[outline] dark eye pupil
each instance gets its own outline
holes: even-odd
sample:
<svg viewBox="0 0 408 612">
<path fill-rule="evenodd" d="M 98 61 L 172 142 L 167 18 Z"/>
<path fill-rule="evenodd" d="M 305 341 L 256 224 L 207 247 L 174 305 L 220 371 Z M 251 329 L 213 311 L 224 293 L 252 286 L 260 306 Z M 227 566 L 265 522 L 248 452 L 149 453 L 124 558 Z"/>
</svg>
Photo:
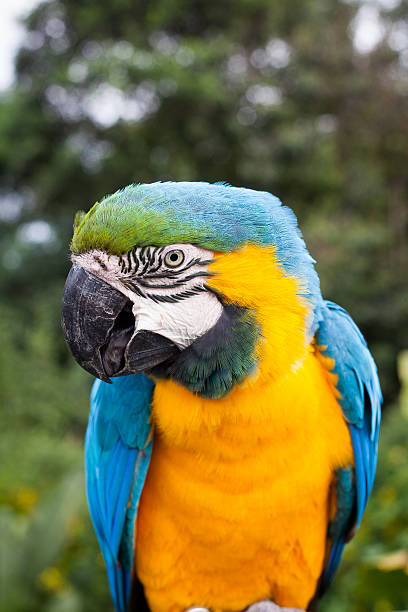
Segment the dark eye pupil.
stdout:
<svg viewBox="0 0 408 612">
<path fill-rule="evenodd" d="M 178 250 L 174 250 L 168 252 L 165 257 L 165 264 L 166 264 L 171 267 L 177 267 L 181 265 L 183 263 L 184 259 L 184 254 L 182 251 Z"/>
</svg>

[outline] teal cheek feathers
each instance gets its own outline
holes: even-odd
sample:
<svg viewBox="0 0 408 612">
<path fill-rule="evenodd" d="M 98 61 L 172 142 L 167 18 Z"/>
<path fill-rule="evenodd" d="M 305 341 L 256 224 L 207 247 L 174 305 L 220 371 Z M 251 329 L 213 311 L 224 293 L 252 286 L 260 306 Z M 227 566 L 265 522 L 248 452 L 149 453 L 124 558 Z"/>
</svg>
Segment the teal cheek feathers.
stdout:
<svg viewBox="0 0 408 612">
<path fill-rule="evenodd" d="M 218 399 L 228 394 L 236 384 L 241 383 L 249 375 L 255 371 L 257 363 L 255 352 L 260 333 L 260 328 L 252 312 L 234 305 L 225 305 L 222 315 L 216 325 L 179 355 L 165 371 L 153 371 L 153 374 L 169 377 L 193 392 L 207 399 Z"/>
</svg>

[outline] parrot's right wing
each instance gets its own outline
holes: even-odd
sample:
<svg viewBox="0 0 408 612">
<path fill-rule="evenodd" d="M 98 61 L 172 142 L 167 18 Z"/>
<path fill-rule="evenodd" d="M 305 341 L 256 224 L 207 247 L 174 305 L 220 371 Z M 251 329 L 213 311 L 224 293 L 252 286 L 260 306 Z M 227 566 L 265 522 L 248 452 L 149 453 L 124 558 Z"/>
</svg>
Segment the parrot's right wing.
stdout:
<svg viewBox="0 0 408 612">
<path fill-rule="evenodd" d="M 86 484 L 88 501 L 91 517 L 106 564 L 111 592 L 117 612 L 126 612 L 130 597 L 134 547 L 134 530 L 138 504 L 147 473 L 152 449 L 150 415 L 150 408 L 154 384 L 145 374 L 134 375 L 112 378 L 112 385 L 96 379 L 92 389 L 89 421 L 86 435 L 85 450 Z"/>
</svg>

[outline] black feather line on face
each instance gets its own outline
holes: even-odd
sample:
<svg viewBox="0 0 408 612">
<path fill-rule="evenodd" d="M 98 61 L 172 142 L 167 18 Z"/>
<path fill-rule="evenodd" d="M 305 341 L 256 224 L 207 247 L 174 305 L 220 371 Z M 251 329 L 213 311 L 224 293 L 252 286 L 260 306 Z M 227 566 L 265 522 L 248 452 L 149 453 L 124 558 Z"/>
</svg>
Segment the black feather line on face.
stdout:
<svg viewBox="0 0 408 612">
<path fill-rule="evenodd" d="M 153 284 L 146 282 L 145 278 L 156 278 L 154 277 L 149 277 L 145 276 L 144 279 L 136 279 L 139 285 L 148 289 L 170 289 L 177 288 L 184 284 L 188 281 L 195 278 L 202 277 L 206 278 L 212 276 L 212 274 L 204 272 L 199 272 L 194 274 L 189 275 L 181 279 L 176 279 L 175 282 L 167 284 Z M 174 280 L 171 278 L 170 276 L 170 280 Z"/>
<path fill-rule="evenodd" d="M 204 286 L 197 285 L 188 290 L 178 293 L 174 295 L 163 295 L 144 293 L 134 281 L 130 279 L 122 279 L 122 284 L 133 292 L 140 297 L 151 299 L 156 303 L 161 302 L 175 303 L 192 296 L 207 290 Z M 164 288 L 168 288 L 167 284 Z"/>
<path fill-rule="evenodd" d="M 145 263 L 143 268 L 139 274 L 137 275 L 139 276 L 143 276 L 146 272 L 148 270 L 149 266 L 150 265 L 148 260 L 146 260 L 146 263 Z"/>
<path fill-rule="evenodd" d="M 138 252 L 138 256 L 142 264 L 145 264 L 145 252 L 147 247 L 142 247 Z"/>
<path fill-rule="evenodd" d="M 150 268 L 149 273 L 149 275 L 157 271 L 161 268 L 162 264 L 162 252 L 164 248 L 165 247 L 156 247 L 157 253 L 157 265 L 154 267 Z M 146 279 L 148 276 L 147 274 Z"/>
<path fill-rule="evenodd" d="M 139 296 L 142 297 L 147 297 L 136 284 L 130 279 L 121 279 L 122 284 L 126 287 L 128 288 Z"/>
<path fill-rule="evenodd" d="M 155 260 L 155 254 L 157 250 L 158 247 L 154 247 L 154 248 L 151 252 L 149 248 L 148 257 L 149 261 L 149 265 L 152 266 Z"/>
<path fill-rule="evenodd" d="M 153 294 L 146 294 L 145 297 L 150 298 L 157 302 L 171 302 L 173 303 L 181 301 L 185 299 L 206 291 L 204 287 L 200 286 L 196 286 L 188 290 L 170 296 Z"/>
<path fill-rule="evenodd" d="M 150 284 L 141 279 L 138 279 L 138 284 L 148 289 L 171 289 L 176 288 L 185 283 L 183 282 L 185 281 L 177 281 L 176 283 L 170 284 Z"/>
<path fill-rule="evenodd" d="M 197 272 L 184 277 L 183 281 L 185 282 L 194 278 L 203 277 L 210 277 L 214 276 L 214 274 L 209 272 Z"/>
<path fill-rule="evenodd" d="M 132 254 L 132 258 L 134 263 L 133 267 L 133 271 L 136 273 L 139 267 L 139 261 L 136 253 L 136 249 L 134 247 L 131 252 Z"/>
<path fill-rule="evenodd" d="M 127 254 L 127 261 L 128 263 L 126 272 L 129 273 L 131 269 L 132 265 L 131 264 L 131 252 L 130 250 Z"/>
</svg>

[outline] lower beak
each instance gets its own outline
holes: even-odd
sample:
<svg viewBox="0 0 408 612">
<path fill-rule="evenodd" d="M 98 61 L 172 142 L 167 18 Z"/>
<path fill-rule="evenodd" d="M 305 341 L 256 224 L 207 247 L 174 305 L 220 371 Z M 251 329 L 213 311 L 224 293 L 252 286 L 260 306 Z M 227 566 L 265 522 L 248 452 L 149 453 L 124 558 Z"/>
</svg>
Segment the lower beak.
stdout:
<svg viewBox="0 0 408 612">
<path fill-rule="evenodd" d="M 141 330 L 135 333 L 135 321 L 132 311 L 132 303 L 126 296 L 80 266 L 74 263 L 69 273 L 65 286 L 62 304 L 62 327 L 66 342 L 75 359 L 86 370 L 106 382 L 110 382 L 109 377 L 134 374 L 147 370 L 177 355 L 179 351 L 175 344 L 165 337 L 146 330 Z"/>
</svg>

